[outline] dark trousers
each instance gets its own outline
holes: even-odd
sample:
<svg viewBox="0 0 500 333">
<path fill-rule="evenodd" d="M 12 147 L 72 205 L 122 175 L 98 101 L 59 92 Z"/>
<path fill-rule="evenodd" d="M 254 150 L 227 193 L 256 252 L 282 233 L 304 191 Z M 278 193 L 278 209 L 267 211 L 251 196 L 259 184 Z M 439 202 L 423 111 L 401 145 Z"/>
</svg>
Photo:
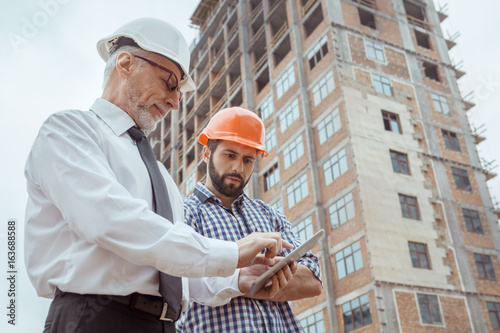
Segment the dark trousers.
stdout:
<svg viewBox="0 0 500 333">
<path fill-rule="evenodd" d="M 50 306 L 44 329 L 44 333 L 131 333 L 142 332 L 175 333 L 175 324 L 172 322 L 161 321 L 155 315 L 135 309 L 132 309 L 128 306 L 112 300 L 110 296 L 102 295 L 83 295 L 58 291 Z"/>
</svg>

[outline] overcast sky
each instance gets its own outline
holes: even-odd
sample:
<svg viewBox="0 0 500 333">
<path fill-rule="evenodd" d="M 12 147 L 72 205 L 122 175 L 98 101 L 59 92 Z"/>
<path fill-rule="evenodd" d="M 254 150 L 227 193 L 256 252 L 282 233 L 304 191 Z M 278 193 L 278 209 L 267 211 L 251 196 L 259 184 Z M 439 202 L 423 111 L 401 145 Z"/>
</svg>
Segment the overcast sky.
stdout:
<svg viewBox="0 0 500 333">
<path fill-rule="evenodd" d="M 193 0 L 150 0 L 146 1 L 130 0 L 38 0 L 9 1 L 3 0 L 0 15 L 0 89 L 4 105 L 0 110 L 3 126 L 0 135 L 1 176 L 0 182 L 0 267 L 6 273 L 6 224 L 9 219 L 17 219 L 18 225 L 17 326 L 7 325 L 7 318 L 4 312 L 8 300 L 6 279 L 0 279 L 0 319 L 0 332 L 41 332 L 49 304 L 48 300 L 38 298 L 26 275 L 22 258 L 24 209 L 27 198 L 23 173 L 26 157 L 42 122 L 53 112 L 67 108 L 87 109 L 101 93 L 102 74 L 104 63 L 98 55 L 95 46 L 97 40 L 111 33 L 121 24 L 139 17 L 154 17 L 166 20 L 177 26 L 189 42 L 196 36 L 197 31 L 189 26 L 189 19 L 199 1 Z M 497 34 L 500 29 L 497 14 L 500 10 L 500 2 L 493 0 L 482 0 L 472 3 L 467 0 L 454 0 L 449 3 L 447 12 L 450 16 L 442 25 L 444 34 L 460 32 L 461 36 L 456 40 L 459 44 L 450 52 L 455 63 L 463 61 L 461 69 L 468 73 L 459 82 L 463 96 L 473 91 L 476 107 L 468 113 L 471 123 L 477 127 L 485 124 L 483 135 L 489 139 L 477 147 L 480 155 L 488 161 L 496 160 L 497 165 L 500 161 L 500 133 L 498 129 L 500 96 L 499 40 Z M 500 179 L 488 182 L 496 197 L 500 201 Z"/>
</svg>

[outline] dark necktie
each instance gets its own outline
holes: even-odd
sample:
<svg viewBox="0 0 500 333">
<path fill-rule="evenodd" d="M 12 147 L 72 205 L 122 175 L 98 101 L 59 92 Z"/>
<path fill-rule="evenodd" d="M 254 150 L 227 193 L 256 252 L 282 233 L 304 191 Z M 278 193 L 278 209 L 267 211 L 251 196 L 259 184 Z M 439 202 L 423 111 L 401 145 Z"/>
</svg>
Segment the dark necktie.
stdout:
<svg viewBox="0 0 500 333">
<path fill-rule="evenodd" d="M 138 128 L 134 126 L 129 129 L 128 132 L 132 139 L 136 141 L 141 157 L 145 164 L 149 174 L 153 191 L 153 203 L 155 212 L 173 223 L 173 216 L 172 209 L 165 181 L 158 166 L 157 161 L 151 146 L 144 133 Z M 160 272 L 160 280 L 159 291 L 165 301 L 168 305 L 168 309 L 165 317 L 175 321 L 179 318 L 181 310 L 182 288 L 182 282 L 180 277 L 176 277 Z M 166 248 L 165 255 L 168 255 Z"/>
</svg>

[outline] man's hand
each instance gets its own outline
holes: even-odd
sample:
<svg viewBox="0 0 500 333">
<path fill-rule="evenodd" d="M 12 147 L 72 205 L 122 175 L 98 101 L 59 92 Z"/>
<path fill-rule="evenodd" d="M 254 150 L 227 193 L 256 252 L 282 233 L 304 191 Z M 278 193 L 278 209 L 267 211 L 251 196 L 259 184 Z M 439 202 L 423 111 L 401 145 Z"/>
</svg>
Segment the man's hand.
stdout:
<svg viewBox="0 0 500 333">
<path fill-rule="evenodd" d="M 269 267 L 273 265 L 284 257 L 277 257 L 274 259 L 269 259 L 262 255 L 255 257 L 253 265 L 241 269 L 238 281 L 238 284 L 240 291 L 246 294 L 244 297 L 249 297 L 259 299 L 271 299 L 279 292 L 285 288 L 297 270 L 297 265 L 293 263 L 285 267 L 272 277 L 272 279 L 258 292 L 252 296 L 246 295 L 249 293 L 252 283 L 261 275 L 269 269 Z"/>
<path fill-rule="evenodd" d="M 268 258 L 272 258 L 277 255 L 282 251 L 282 247 L 289 249 L 293 249 L 293 245 L 282 239 L 280 233 L 276 232 L 265 233 L 259 232 L 255 232 L 237 241 L 236 243 L 239 249 L 238 269 L 254 263 L 255 258 L 262 250 L 267 249 L 265 256 Z"/>
</svg>

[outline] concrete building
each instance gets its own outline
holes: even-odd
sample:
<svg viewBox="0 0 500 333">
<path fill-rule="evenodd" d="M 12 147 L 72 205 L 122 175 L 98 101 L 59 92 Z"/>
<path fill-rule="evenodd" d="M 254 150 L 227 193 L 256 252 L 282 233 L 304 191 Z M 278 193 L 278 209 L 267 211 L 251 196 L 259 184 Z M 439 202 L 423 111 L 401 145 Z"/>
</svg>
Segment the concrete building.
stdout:
<svg viewBox="0 0 500 333">
<path fill-rule="evenodd" d="M 497 222 L 498 213 L 493 207 L 486 183 L 494 174 L 482 168 L 475 146 L 483 139 L 471 130 L 465 113 L 474 105 L 462 99 L 456 82 L 464 73 L 451 64 L 448 51 L 455 43 L 444 38 L 439 24 L 447 15 L 436 10 L 431 0 L 202 0 L 192 16 L 192 23 L 200 28 L 200 37 L 193 45 L 191 64 L 197 92 L 184 94 L 180 112 L 171 112 L 156 131 L 150 135 L 156 154 L 167 167 L 185 195 L 189 194 L 197 181 L 204 180 L 206 167 L 201 158 L 201 147 L 195 140 L 212 115 L 222 108 L 239 105 L 258 112 L 266 124 L 268 157 L 259 159 L 247 194 L 272 204 L 289 218 L 298 234 L 305 239 L 320 228 L 328 234 L 314 250 L 321 259 L 324 282 L 324 294 L 293 303 L 295 313 L 301 319 L 306 332 L 497 332 L 500 327 L 500 234 Z"/>
</svg>

